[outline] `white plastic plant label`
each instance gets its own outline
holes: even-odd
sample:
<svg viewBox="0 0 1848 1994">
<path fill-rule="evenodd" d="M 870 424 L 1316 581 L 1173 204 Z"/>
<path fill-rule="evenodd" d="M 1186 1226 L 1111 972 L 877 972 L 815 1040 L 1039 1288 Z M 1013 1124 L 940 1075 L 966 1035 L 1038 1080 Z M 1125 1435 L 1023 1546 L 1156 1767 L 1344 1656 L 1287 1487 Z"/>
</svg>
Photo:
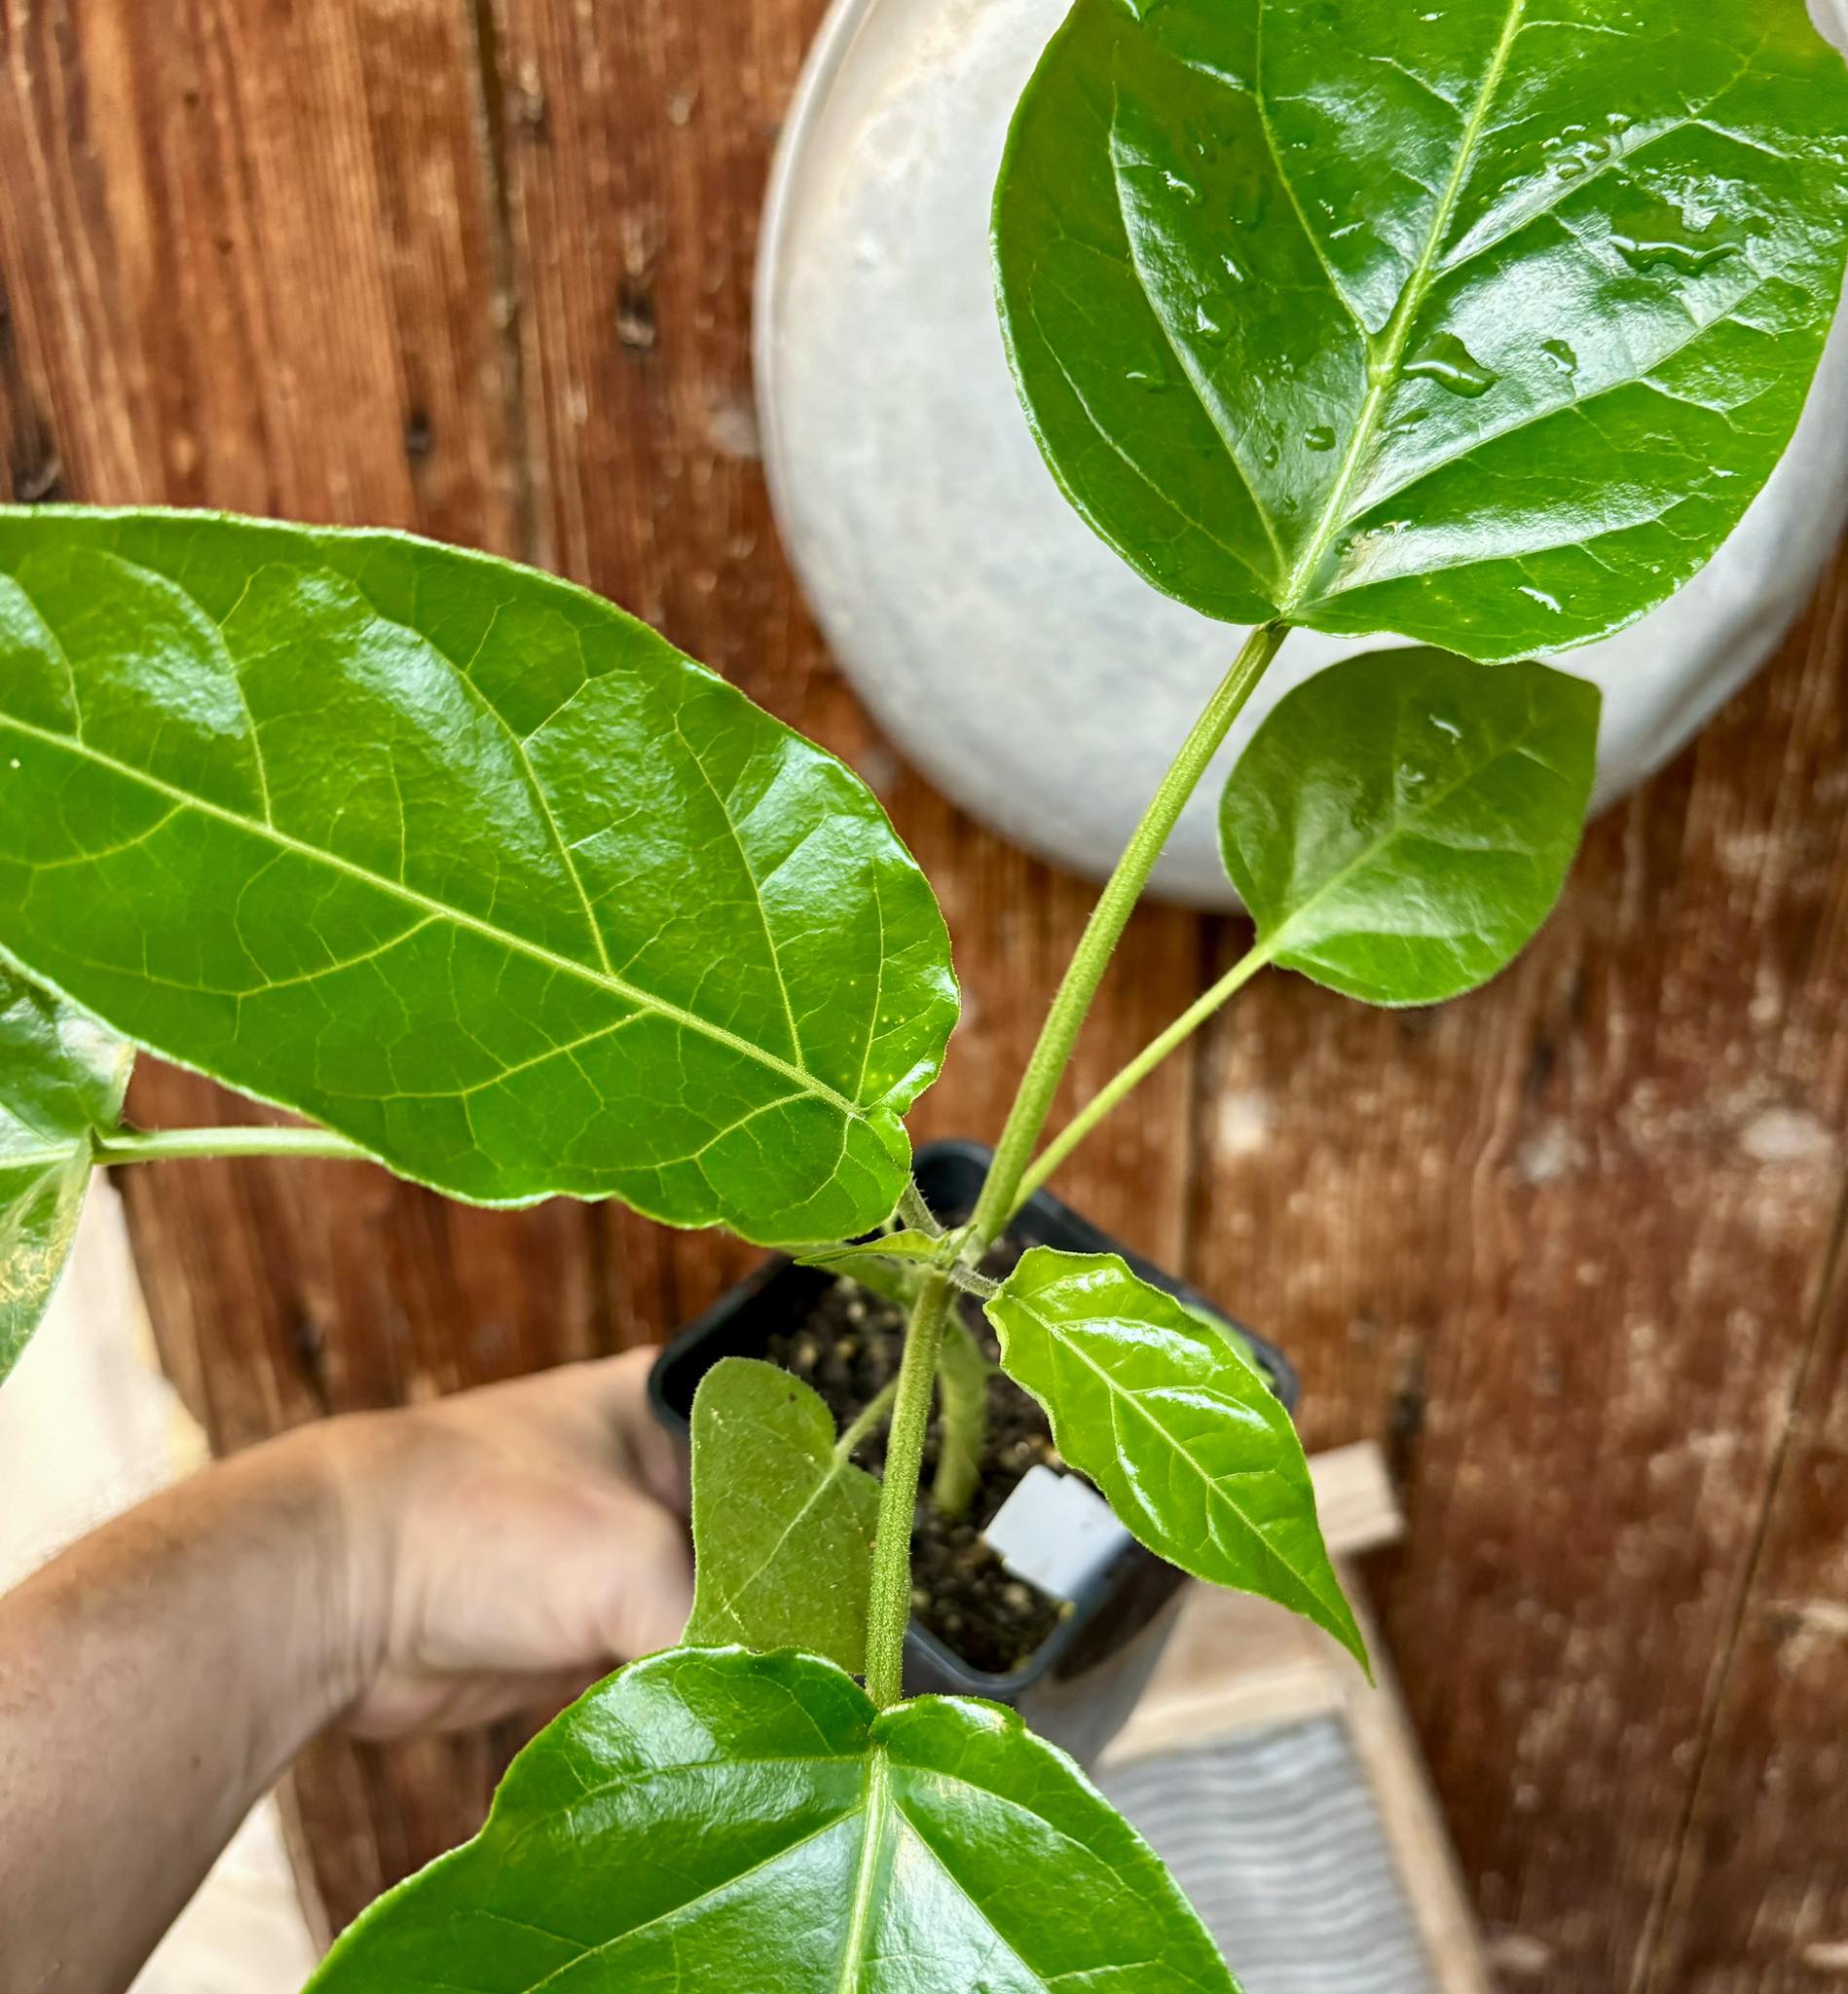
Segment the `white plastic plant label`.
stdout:
<svg viewBox="0 0 1848 1994">
<path fill-rule="evenodd" d="M 1084 1480 L 1041 1464 L 1031 1468 L 995 1516 L 983 1536 L 1013 1573 L 1058 1600 L 1075 1601 L 1115 1560 L 1132 1539 L 1103 1499 Z"/>
</svg>

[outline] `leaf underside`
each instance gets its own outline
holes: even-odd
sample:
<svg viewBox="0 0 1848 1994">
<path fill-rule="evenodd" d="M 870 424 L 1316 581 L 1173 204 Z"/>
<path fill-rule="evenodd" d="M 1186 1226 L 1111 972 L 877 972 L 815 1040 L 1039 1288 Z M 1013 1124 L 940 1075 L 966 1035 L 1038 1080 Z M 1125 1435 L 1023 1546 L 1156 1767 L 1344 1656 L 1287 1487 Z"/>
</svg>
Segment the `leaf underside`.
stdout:
<svg viewBox="0 0 1848 1994">
<path fill-rule="evenodd" d="M 1199 1578 L 1275 1600 L 1323 1626 L 1366 1666 L 1366 1648 L 1322 1542 L 1308 1465 L 1288 1414 L 1252 1362 L 1180 1302 L 1137 1277 L 1117 1255 L 1067 1253 L 1038 1246 L 1026 1254 L 986 1308 L 1001 1339 L 1003 1368 L 1047 1409 L 1058 1454 L 1096 1484 L 1125 1527 L 1151 1550 Z"/>
<path fill-rule="evenodd" d="M 916 1296 L 926 1264 L 938 1258 L 940 1241 L 918 1231 L 901 1230 L 859 1241 L 812 1242 L 795 1249 L 794 1256 L 802 1264 L 843 1276 L 902 1307 L 908 1308 Z"/>
<path fill-rule="evenodd" d="M 957 1006 L 945 934 L 930 890 L 868 790 L 847 770 L 613 607 L 547 575 L 390 534 L 309 532 L 202 515 L 52 511 L 0 513 L 0 945 L 135 1041 L 342 1131 L 404 1175 L 485 1204 L 612 1195 L 677 1225 L 722 1223 L 766 1243 L 867 1231 L 892 1210 L 909 1159 L 901 1116 L 935 1075 Z"/>
<path fill-rule="evenodd" d="M 1005 332 L 1021 395 L 1053 472 L 1089 523 L 1153 584 L 1208 614 L 1242 623 L 1278 616 L 1334 634 L 1402 633 L 1490 661 L 1559 648 L 1610 633 L 1663 601 L 1714 555 L 1790 440 L 1841 292 L 1848 211 L 1848 70 L 1792 0 L 1450 0 L 1435 10 L 1389 0 L 1079 0 L 1020 101 L 996 195 L 995 246 Z"/>
<path fill-rule="evenodd" d="M 1444 651 L 1389 650 L 1333 665 L 1293 690 L 1267 717 L 1228 782 L 1221 803 L 1221 842 L 1227 868 L 1273 961 L 1351 996 L 1380 1005 L 1432 1004 L 1460 994 L 1493 978 L 1529 942 L 1555 904 L 1578 842 L 1595 773 L 1600 696 L 1593 684 L 1534 663 L 1487 669 Z"/>
<path fill-rule="evenodd" d="M 773 1364 L 733 1356 L 720 1360 L 701 1380 L 692 1410 L 692 1521 L 696 1565 L 696 1600 L 685 1637 L 690 1645 L 717 1645 L 736 1642 L 758 1650 L 789 1646 L 819 1654 L 855 1674 L 864 1668 L 868 1600 L 879 1499 L 878 1480 L 836 1455 L 836 1424 L 826 1403 L 809 1385 Z"/>
<path fill-rule="evenodd" d="M 812 1657 L 683 1648 L 629 1667 L 566 1713 L 516 1759 L 481 1836 L 383 1899 L 338 1940 L 308 1994 L 451 1994 L 459 1986 L 508 1994 L 1036 1994 L 1083 1987 L 1087 1994 L 1237 1994 L 1210 1941 L 1155 1856 L 1060 1754 L 1027 1734 L 1016 1715 L 982 1703 L 923 1697 L 879 1714 L 849 1677 Z"/>
<path fill-rule="evenodd" d="M 131 1064 L 131 1052 L 90 1018 L 0 961 L 0 1382 L 10 1373 L 36 1328 L 69 1256 L 92 1169 L 92 1134 L 117 1126 Z"/>
</svg>

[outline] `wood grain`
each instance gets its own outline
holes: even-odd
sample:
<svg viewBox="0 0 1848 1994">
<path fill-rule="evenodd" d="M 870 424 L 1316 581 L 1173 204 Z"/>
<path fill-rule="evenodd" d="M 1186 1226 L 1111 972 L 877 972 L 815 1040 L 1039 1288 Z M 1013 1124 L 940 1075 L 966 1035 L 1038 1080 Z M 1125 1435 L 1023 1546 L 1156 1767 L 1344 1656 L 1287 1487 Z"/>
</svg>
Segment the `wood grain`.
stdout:
<svg viewBox="0 0 1848 1994">
<path fill-rule="evenodd" d="M 1203 1075 L 1194 1275 L 1286 1345 L 1305 1372 L 1306 1423 L 1312 1443 L 1382 1433 L 1405 1478 L 1408 1539 L 1379 1574 L 1379 1602 L 1434 1774 L 1510 1985 L 1625 1989 L 1645 1973 L 1705 1750 L 1706 1720 L 1788 1422 L 1807 1390 L 1811 1325 L 1842 1193 L 1848 1053 L 1838 1023 L 1848 992 L 1840 900 L 1848 870 L 1848 781 L 1838 582 L 1773 666 L 1671 770 L 1595 829 L 1559 914 L 1512 973 L 1482 995 L 1425 1015 L 1365 1015 L 1305 986 L 1269 979 L 1214 1029 Z M 1767 1864 L 1702 1907 L 1730 1931 L 1748 1929 L 1774 1882 Z"/>
<path fill-rule="evenodd" d="M 3 0 L 0 33 L 0 439 L 15 497 L 218 506 L 302 518 L 406 526 L 502 551 L 517 551 L 523 471 L 509 442 L 518 403 L 500 289 L 472 19 L 447 1 L 319 6 L 193 0 L 158 7 Z M 157 1332 L 168 1366 L 222 1452 L 332 1410 L 392 1403 L 610 1347 L 624 1326 L 593 1220 L 573 1206 L 510 1217 L 464 1213 L 366 1169 L 203 1164 L 126 1174 L 129 1214 Z M 388 1754 L 326 1743 L 310 1758 L 292 1795 L 336 1919 L 480 1817 L 498 1771 L 490 1745 L 475 1740 Z M 130 1109 L 151 1126 L 208 1122 L 249 1113 L 197 1078 L 149 1066 L 137 1077 Z"/>
<path fill-rule="evenodd" d="M 1847 1135 L 1843 624 L 1839 580 L 1773 667 L 1675 767 L 1595 831 L 1558 921 L 1510 977 L 1439 1016 L 1372 1015 L 1283 978 L 1266 979 L 1074 1161 L 1059 1188 L 1131 1243 L 1187 1270 L 1299 1358 L 1314 1443 L 1384 1437 L 1405 1481 L 1412 1532 L 1376 1583 L 1409 1700 L 1507 1986 L 1566 1994 L 1643 1988 L 1774 1994 L 1828 1985 L 1848 1958 L 1840 1716 L 1848 1688 L 1843 1298 L 1828 1286 Z M 956 939 L 967 1017 L 918 1131 L 988 1136 L 1091 895 L 974 828 L 903 768 L 863 718 L 803 611 L 776 544 L 757 452 L 746 339 L 756 219 L 771 147 L 820 0 L 0 0 L 0 460 L 13 497 L 189 503 L 404 526 L 546 562 L 622 600 L 866 772 L 938 885 Z M 699 1310 L 750 1262 L 742 1247 L 572 1204 L 517 1215 L 466 1212 L 357 1168 L 254 1163 L 129 1174 L 136 1244 L 167 1363 L 223 1450 L 332 1410 L 399 1402 L 661 1335 Z M 290 1808 L 330 1924 L 473 1826 L 516 1731 L 380 1753 L 323 1744 L 297 1773 Z M 1238 927 L 1159 908 L 1139 915 L 1084 1045 L 1068 1101 L 1096 1087 L 1237 946 Z M 170 1125 L 246 1113 L 197 1078 L 152 1068 L 136 1083 L 135 1112 Z"/>
</svg>

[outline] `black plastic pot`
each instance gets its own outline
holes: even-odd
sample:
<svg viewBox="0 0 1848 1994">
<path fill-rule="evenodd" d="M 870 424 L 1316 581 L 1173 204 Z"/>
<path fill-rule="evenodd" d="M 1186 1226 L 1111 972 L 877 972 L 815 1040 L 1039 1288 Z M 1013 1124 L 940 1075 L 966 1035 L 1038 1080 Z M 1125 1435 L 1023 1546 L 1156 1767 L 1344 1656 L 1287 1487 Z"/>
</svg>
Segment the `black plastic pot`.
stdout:
<svg viewBox="0 0 1848 1994">
<path fill-rule="evenodd" d="M 1034 1729 L 1084 1761 L 1091 1760 L 1127 1719 L 1168 1636 L 1183 1573 L 1133 1543 L 1088 1589 L 1028 1661 L 1005 1676 L 974 1669 L 915 1620 L 906 1634 L 906 1691 L 978 1696 L 1016 1707 Z M 761 1356 L 772 1338 L 804 1322 L 834 1276 L 778 1257 L 765 1264 L 665 1347 L 651 1373 L 650 1395 L 660 1422 L 685 1439 L 695 1388 L 706 1370 L 725 1355 Z M 1042 1191 L 1024 1207 L 1010 1230 L 1022 1240 L 1073 1252 L 1118 1252 L 1138 1275 L 1226 1322 L 1246 1341 L 1286 1407 L 1295 1409 L 1299 1381 L 1283 1356 L 1194 1289 L 1124 1247 L 1051 1195 Z M 917 1153 L 914 1167 L 919 1188 L 934 1210 L 948 1223 L 960 1220 L 973 1208 L 992 1154 L 974 1142 L 933 1143 Z"/>
</svg>

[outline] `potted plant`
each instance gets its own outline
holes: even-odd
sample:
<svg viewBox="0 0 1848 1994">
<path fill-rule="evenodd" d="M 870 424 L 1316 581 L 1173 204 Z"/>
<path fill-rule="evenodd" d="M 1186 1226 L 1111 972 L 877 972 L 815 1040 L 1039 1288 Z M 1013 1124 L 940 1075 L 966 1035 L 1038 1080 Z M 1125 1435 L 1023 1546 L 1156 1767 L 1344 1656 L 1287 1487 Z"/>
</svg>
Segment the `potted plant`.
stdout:
<svg viewBox="0 0 1848 1994">
<path fill-rule="evenodd" d="M 8 1243 L 0 1351 L 17 1352 L 43 1303 L 93 1163 L 257 1150 L 363 1158 L 479 1203 L 613 1196 L 669 1224 L 722 1225 L 904 1306 L 897 1376 L 844 1434 L 812 1385 L 753 1356 L 714 1363 L 691 1404 L 698 1597 L 686 1645 L 625 1668 L 552 1724 L 513 1765 L 483 1835 L 382 1900 L 335 1945 L 315 1988 L 969 1990 L 1230 1988 L 1229 1972 L 1157 1861 L 1066 1758 L 990 1702 L 903 1692 L 913 1519 L 935 1397 L 949 1461 L 972 1430 L 967 1297 L 1057 1446 L 1148 1550 L 1183 1570 L 1279 1600 L 1363 1651 L 1317 1530 L 1305 1459 L 1269 1377 L 1241 1340 L 1113 1253 L 1009 1235 L 1071 1148 L 1175 1045 L 1270 966 L 1379 1004 L 1435 1003 L 1493 976 L 1545 917 L 1574 849 L 1594 761 L 1596 693 L 1525 655 L 1600 637 L 1662 602 L 1719 544 L 1788 439 L 1840 291 L 1848 222 L 1848 77 L 1793 0 L 1712 0 L 1694 23 L 1664 0 L 1541 11 L 1529 0 L 1458 0 L 1432 13 L 1304 0 L 1079 0 L 1020 102 L 996 201 L 1001 316 L 1024 405 L 1054 476 L 1089 522 L 1157 586 L 1251 632 L 1195 723 L 1095 907 L 971 1204 L 944 1220 L 915 1180 L 903 1117 L 937 1073 L 957 1009 L 946 933 L 929 888 L 864 785 L 637 622 L 559 580 L 402 537 L 165 513 L 0 513 L 0 941 L 10 960 L 0 1166 Z M 1240 759 L 1220 805 L 1226 867 L 1256 925 L 1248 953 L 1047 1143 L 1053 1090 L 1152 865 L 1234 719 L 1294 627 L 1416 640 L 1325 671 L 1279 703 Z M 128 1046 L 145 1046 L 310 1118 L 308 1127 L 140 1132 L 119 1123 Z M 851 1458 L 882 1422 L 883 1476 Z"/>
<path fill-rule="evenodd" d="M 929 1430 L 911 1538 L 912 1608 L 903 1674 L 906 1693 L 977 1695 L 1017 1709 L 1035 1732 L 1087 1764 L 1127 1719 L 1170 1632 L 1183 1573 L 1110 1522 L 1107 1512 L 1049 1481 L 1058 1458 L 1044 1409 L 1002 1369 L 976 1292 L 958 1295 L 940 1355 L 936 1416 Z M 770 1359 L 817 1388 L 847 1446 L 811 1413 L 811 1426 L 847 1460 L 877 1470 L 883 1457 L 882 1411 L 897 1388 L 911 1282 L 856 1258 L 847 1263 L 878 1285 L 779 1255 L 732 1290 L 662 1350 L 651 1375 L 651 1394 L 662 1422 L 691 1439 L 695 1419 L 723 1418 L 721 1397 L 698 1393 L 712 1367 L 734 1358 Z M 1034 1245 L 1091 1256 L 1114 1255 L 1253 1358 L 1284 1409 L 1294 1409 L 1298 1381 L 1283 1355 L 1216 1311 L 1201 1293 L 1124 1247 L 1043 1189 L 1021 1203 L 987 1273 L 992 1280 Z M 933 1215 L 952 1226 L 973 1212 L 993 1155 L 970 1142 L 936 1142 L 916 1153 L 913 1179 Z M 1007 1563 L 997 1549 L 1010 1516 L 1022 1539 Z M 804 1472 L 786 1459 L 769 1471 Z"/>
</svg>

